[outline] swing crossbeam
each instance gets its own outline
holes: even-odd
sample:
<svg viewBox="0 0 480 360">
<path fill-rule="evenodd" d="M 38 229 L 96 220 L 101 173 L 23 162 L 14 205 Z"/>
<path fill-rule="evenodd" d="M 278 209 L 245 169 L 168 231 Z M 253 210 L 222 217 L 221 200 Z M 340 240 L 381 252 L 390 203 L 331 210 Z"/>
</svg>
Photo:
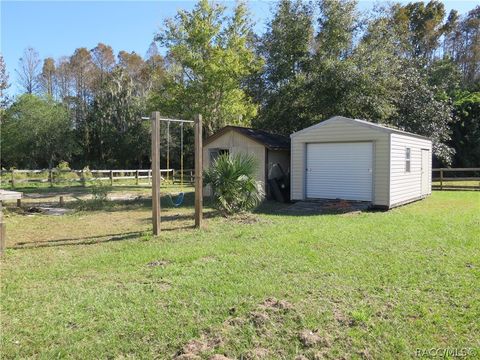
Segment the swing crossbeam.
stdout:
<svg viewBox="0 0 480 360">
<path fill-rule="evenodd" d="M 160 121 L 164 121 L 169 122 L 169 121 L 173 122 L 190 123 L 194 123 L 194 121 L 190 120 L 179 119 L 163 118 L 159 118 Z M 142 117 L 142 120 L 150 120 L 150 118 L 148 117 Z"/>
</svg>

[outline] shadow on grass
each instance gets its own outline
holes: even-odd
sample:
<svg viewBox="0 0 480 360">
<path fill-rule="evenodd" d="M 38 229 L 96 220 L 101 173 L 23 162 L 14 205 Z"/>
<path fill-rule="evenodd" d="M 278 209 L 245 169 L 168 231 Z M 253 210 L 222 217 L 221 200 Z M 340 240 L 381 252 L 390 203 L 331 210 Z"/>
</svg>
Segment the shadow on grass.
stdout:
<svg viewBox="0 0 480 360">
<path fill-rule="evenodd" d="M 137 239 L 141 237 L 150 237 L 150 231 L 132 231 L 134 232 L 129 232 L 117 234 L 113 234 L 90 236 L 82 237 L 66 238 L 29 242 L 20 242 L 9 248 L 16 250 L 47 247 L 71 246 L 92 245 L 96 244 L 128 240 Z M 174 228 L 162 228 L 162 232 L 166 232 L 189 229 L 193 229 L 195 225 L 182 226 Z"/>
</svg>

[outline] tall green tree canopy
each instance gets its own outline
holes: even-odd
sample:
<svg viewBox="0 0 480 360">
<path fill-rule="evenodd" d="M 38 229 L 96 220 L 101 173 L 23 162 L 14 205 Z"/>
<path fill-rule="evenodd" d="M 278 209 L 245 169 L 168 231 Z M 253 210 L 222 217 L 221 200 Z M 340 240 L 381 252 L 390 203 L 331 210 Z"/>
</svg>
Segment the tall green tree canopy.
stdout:
<svg viewBox="0 0 480 360">
<path fill-rule="evenodd" d="M 261 63 L 255 55 L 252 38 L 252 27 L 246 5 L 241 2 L 236 5 L 232 15 L 228 16 L 224 6 L 204 0 L 200 0 L 191 12 L 180 10 L 174 18 L 166 21 L 164 27 L 156 36 L 157 41 L 168 49 L 167 57 L 170 64 L 170 73 L 164 87 L 157 89 L 153 102 L 169 114 L 179 114 L 188 117 L 200 112 L 204 117 L 204 122 L 208 134 L 228 124 L 248 124 L 257 113 L 257 106 L 247 94 L 242 85 L 245 79 L 260 68 Z"/>
<path fill-rule="evenodd" d="M 33 169 L 47 167 L 52 167 L 62 160 L 70 158 L 77 148 L 72 132 L 72 125 L 67 108 L 63 105 L 55 102 L 50 98 L 41 98 L 35 95 L 26 94 L 19 97 L 6 111 L 2 125 L 1 139 L 2 157 L 2 166 Z"/>
<path fill-rule="evenodd" d="M 256 99 L 262 104 L 261 111 L 254 124 L 261 127 L 274 128 L 276 132 L 288 134 L 310 124 L 311 120 L 305 110 L 308 103 L 308 95 L 305 84 L 307 80 L 306 76 L 310 62 L 310 54 L 312 46 L 313 37 L 312 8 L 301 1 L 282 0 L 278 5 L 274 17 L 268 25 L 266 32 L 259 42 L 259 52 L 265 61 L 262 71 L 254 81 L 256 85 L 254 91 Z"/>
</svg>

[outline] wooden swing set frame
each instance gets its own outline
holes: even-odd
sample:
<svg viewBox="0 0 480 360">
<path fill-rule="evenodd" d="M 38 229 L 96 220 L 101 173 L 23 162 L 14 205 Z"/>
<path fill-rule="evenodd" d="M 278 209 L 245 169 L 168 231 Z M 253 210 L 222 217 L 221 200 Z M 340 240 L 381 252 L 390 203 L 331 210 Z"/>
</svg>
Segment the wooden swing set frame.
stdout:
<svg viewBox="0 0 480 360">
<path fill-rule="evenodd" d="M 161 226 L 160 186 L 161 182 L 160 167 L 160 121 L 187 123 L 194 123 L 195 133 L 195 228 L 202 228 L 203 212 L 203 174 L 202 157 L 203 153 L 202 138 L 202 116 L 199 114 L 195 116 L 194 120 L 189 120 L 162 118 L 159 112 L 153 112 L 149 118 L 152 125 L 152 136 L 151 140 L 152 148 L 152 212 L 153 234 L 156 236 L 160 234 Z"/>
</svg>

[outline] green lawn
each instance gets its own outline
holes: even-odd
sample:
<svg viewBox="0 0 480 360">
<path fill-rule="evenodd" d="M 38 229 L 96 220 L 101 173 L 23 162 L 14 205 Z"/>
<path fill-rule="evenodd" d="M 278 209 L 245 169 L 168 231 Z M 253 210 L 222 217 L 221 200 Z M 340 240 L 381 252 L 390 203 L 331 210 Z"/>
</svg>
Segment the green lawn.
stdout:
<svg viewBox="0 0 480 360">
<path fill-rule="evenodd" d="M 308 358 L 385 359 L 414 357 L 416 349 L 442 348 L 466 349 L 470 358 L 479 358 L 480 352 L 480 192 L 435 192 L 428 199 L 386 212 L 307 216 L 277 215 L 278 205 L 266 204 L 256 215 L 225 219 L 209 213 L 203 230 L 191 229 L 192 206 L 166 210 L 166 229 L 159 238 L 149 237 L 149 204 L 142 201 L 120 205 L 99 211 L 80 211 L 61 217 L 31 216 L 9 213 L 7 221 L 12 247 L 24 240 L 46 247 L 9 249 L 1 264 L 1 358 L 10 358 L 116 358 L 170 359 L 182 353 L 181 359 L 210 358 L 214 353 L 240 359 L 293 359 L 300 354 Z M 93 241 L 85 243 L 79 234 Z"/>
</svg>

